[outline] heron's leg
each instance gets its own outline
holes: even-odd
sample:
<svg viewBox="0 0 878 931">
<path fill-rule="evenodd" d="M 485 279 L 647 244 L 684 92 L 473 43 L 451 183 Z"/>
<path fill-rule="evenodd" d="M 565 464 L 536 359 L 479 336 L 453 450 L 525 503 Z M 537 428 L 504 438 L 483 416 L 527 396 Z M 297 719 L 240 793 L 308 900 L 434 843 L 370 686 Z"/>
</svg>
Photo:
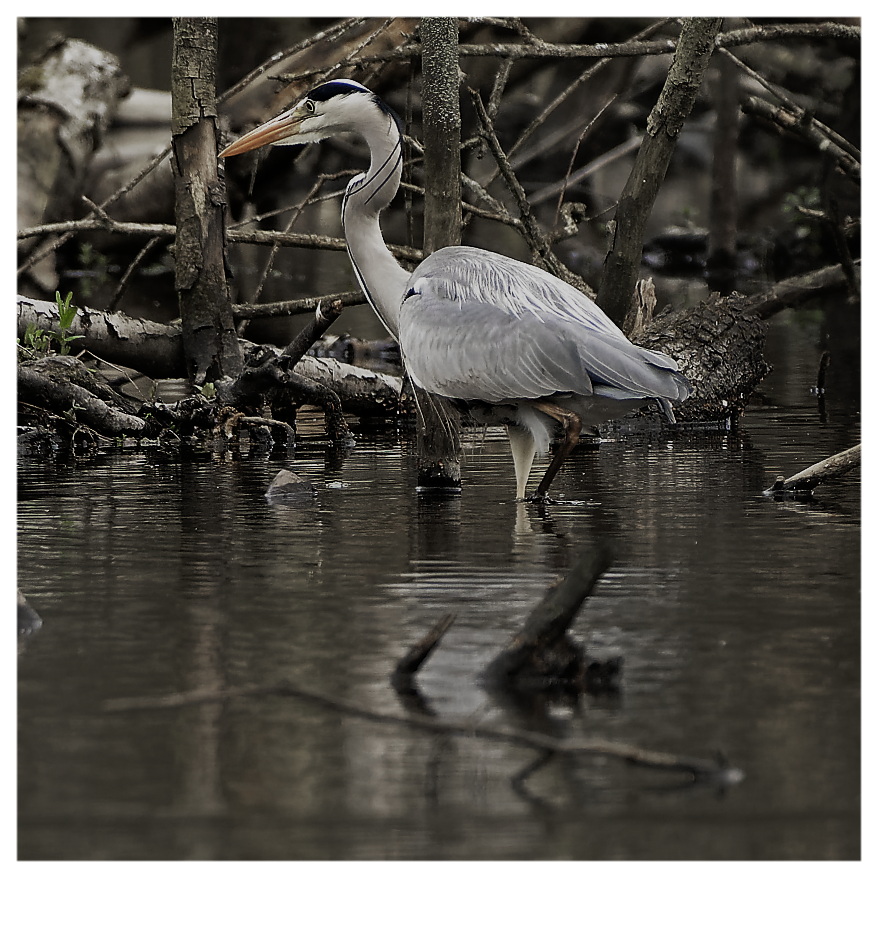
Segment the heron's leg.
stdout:
<svg viewBox="0 0 878 931">
<path fill-rule="evenodd" d="M 548 402 L 536 402 L 532 405 L 559 422 L 564 427 L 564 436 L 553 457 L 534 495 L 534 499 L 543 499 L 547 497 L 548 490 L 560 467 L 578 443 L 582 427 L 581 418 L 575 413 Z"/>
<path fill-rule="evenodd" d="M 532 434 L 529 430 L 512 425 L 507 425 L 507 434 L 513 457 L 516 479 L 517 499 L 521 500 L 525 498 L 526 488 L 536 451 L 536 444 Z"/>
</svg>

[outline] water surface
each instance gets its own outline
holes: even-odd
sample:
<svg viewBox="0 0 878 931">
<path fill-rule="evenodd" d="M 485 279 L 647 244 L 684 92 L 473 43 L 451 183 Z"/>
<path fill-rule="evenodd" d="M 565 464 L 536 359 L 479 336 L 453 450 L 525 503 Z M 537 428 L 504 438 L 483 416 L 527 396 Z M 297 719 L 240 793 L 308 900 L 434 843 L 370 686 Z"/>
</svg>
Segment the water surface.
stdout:
<svg viewBox="0 0 878 931">
<path fill-rule="evenodd" d="M 462 496 L 435 501 L 415 496 L 415 449 L 395 430 L 359 432 L 357 448 L 343 455 L 305 434 L 292 459 L 218 458 L 170 463 L 145 450 L 69 462 L 19 462 L 19 584 L 44 621 L 19 644 L 19 856 L 24 859 L 830 859 L 859 857 L 859 472 L 807 502 L 774 502 L 761 494 L 779 472 L 787 475 L 859 441 L 859 413 L 851 395 L 831 399 L 822 412 L 809 392 L 819 357 L 816 328 L 793 318 L 772 331 L 774 372 L 737 433 L 626 440 L 581 448 L 552 488 L 560 500 L 544 513 L 515 503 L 512 465 L 505 440 L 473 434 L 467 443 Z M 698 756 L 721 753 L 747 774 L 744 782 L 724 789 L 597 758 L 556 759 L 519 785 L 514 778 L 535 756 L 524 748 L 368 721 L 289 697 L 252 698 L 173 709 L 107 710 L 108 701 L 287 680 L 372 709 L 402 713 L 388 674 L 410 644 L 449 610 L 457 620 L 417 680 L 429 712 Z M 623 657 L 622 687 L 617 695 L 585 696 L 577 707 L 515 708 L 484 692 L 478 677 L 541 596 L 583 548 L 597 542 L 610 546 L 615 559 L 576 621 L 575 634 L 595 658 Z M 263 493 L 284 466 L 314 481 L 314 500 L 272 505 Z"/>
</svg>

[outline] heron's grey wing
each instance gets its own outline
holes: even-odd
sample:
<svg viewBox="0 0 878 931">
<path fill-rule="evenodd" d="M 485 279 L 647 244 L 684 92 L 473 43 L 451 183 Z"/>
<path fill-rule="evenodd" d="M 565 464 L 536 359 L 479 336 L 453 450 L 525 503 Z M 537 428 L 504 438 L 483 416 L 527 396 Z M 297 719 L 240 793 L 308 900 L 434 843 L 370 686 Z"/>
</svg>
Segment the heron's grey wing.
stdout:
<svg viewBox="0 0 878 931">
<path fill-rule="evenodd" d="M 411 291 L 403 302 L 399 320 L 399 340 L 407 370 L 415 383 L 426 390 L 451 398 L 486 401 L 493 404 L 516 399 L 541 397 L 557 392 L 592 393 L 590 380 L 573 346 L 535 320 L 517 320 L 495 306 L 475 301 L 448 300 L 432 294 Z"/>
<path fill-rule="evenodd" d="M 431 280 L 438 294 L 450 299 L 473 300 L 498 306 L 518 319 L 534 316 L 546 322 L 560 320 L 577 323 L 591 331 L 610 337 L 625 339 L 622 332 L 591 299 L 577 289 L 541 268 L 524 263 L 504 255 L 469 246 L 454 246 L 441 249 L 427 257 L 416 269 L 410 282 L 423 279 Z"/>
<path fill-rule="evenodd" d="M 684 397 L 685 380 L 676 374 L 676 364 L 668 357 L 631 344 L 620 332 L 587 327 L 579 321 L 552 315 L 544 320 L 533 313 L 514 314 L 502 303 L 448 296 L 462 291 L 448 286 L 448 279 L 435 275 L 418 278 L 421 266 L 413 275 L 400 312 L 400 342 L 410 374 L 421 387 L 448 397 L 483 400 L 493 403 L 518 398 L 535 398 L 566 391 L 587 396 L 594 393 L 619 399 L 665 397 L 674 400 Z"/>
</svg>

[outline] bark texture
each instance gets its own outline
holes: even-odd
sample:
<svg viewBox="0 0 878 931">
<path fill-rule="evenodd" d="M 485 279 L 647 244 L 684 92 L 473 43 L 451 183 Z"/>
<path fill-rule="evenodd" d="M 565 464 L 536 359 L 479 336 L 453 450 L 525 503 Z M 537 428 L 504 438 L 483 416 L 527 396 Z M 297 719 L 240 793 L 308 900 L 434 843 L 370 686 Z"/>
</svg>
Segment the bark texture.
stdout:
<svg viewBox="0 0 878 931">
<path fill-rule="evenodd" d="M 757 312 L 740 294 L 734 293 L 724 298 L 714 294 L 694 307 L 685 307 L 667 312 L 655 319 L 637 342 L 648 349 L 659 349 L 675 358 L 692 385 L 692 395 L 684 402 L 673 405 L 679 422 L 696 422 L 734 420 L 744 409 L 754 390 L 771 369 L 763 357 L 767 327 Z"/>
<path fill-rule="evenodd" d="M 458 31 L 457 19 L 429 17 L 421 21 L 419 29 L 422 46 L 423 87 L 422 92 L 425 192 L 424 205 L 424 254 L 428 255 L 442 247 L 460 244 L 462 215 L 460 146 L 461 128 L 459 93 Z M 461 483 L 459 420 L 458 412 L 444 399 L 431 396 L 414 386 L 418 418 L 418 488 L 457 491 Z"/>
<path fill-rule="evenodd" d="M 193 18 L 174 20 L 173 83 L 172 87 L 173 109 L 172 123 L 177 225 L 175 282 L 180 304 L 187 369 L 194 382 L 200 384 L 241 373 L 242 360 L 226 281 L 224 223 L 225 188 L 218 175 L 215 88 L 217 25 L 215 18 Z"/>
<path fill-rule="evenodd" d="M 20 399 L 54 413 L 57 417 L 67 419 L 72 426 L 80 424 L 90 428 L 105 436 L 127 435 L 138 436 L 147 431 L 146 421 L 133 413 L 130 403 L 93 375 L 81 361 L 69 356 L 48 356 L 18 366 L 18 390 Z"/>
<path fill-rule="evenodd" d="M 424 249 L 426 255 L 446 246 L 459 244 L 461 235 L 461 164 L 460 155 L 461 121 L 459 95 L 458 29 L 456 19 L 428 17 L 422 20 L 420 27 L 423 81 L 422 96 L 425 190 L 424 207 L 425 218 Z"/>
<path fill-rule="evenodd" d="M 614 321 L 621 325 L 629 309 L 640 267 L 645 227 L 676 146 L 676 140 L 691 110 L 712 52 L 722 18 L 694 18 L 685 21 L 674 58 L 660 96 L 648 119 L 646 135 L 637 155 L 633 168 L 620 197 L 615 219 L 615 230 L 596 301 Z"/>
</svg>

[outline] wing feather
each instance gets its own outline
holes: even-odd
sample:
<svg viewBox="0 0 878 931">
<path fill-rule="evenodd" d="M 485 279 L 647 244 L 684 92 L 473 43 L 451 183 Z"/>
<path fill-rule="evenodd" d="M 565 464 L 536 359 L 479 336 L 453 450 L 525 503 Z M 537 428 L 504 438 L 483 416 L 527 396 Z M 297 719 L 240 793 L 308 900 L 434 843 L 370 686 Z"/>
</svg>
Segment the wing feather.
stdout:
<svg viewBox="0 0 878 931">
<path fill-rule="evenodd" d="M 482 400 L 493 403 L 520 398 L 538 398 L 556 393 L 597 394 L 615 398 L 665 398 L 678 401 L 688 395 L 688 382 L 677 373 L 677 364 L 668 356 L 633 345 L 597 306 L 583 294 L 548 273 L 500 255 L 466 247 L 452 247 L 435 252 L 414 271 L 401 307 L 399 336 L 408 369 L 415 382 L 427 390 L 453 398 Z"/>
</svg>

